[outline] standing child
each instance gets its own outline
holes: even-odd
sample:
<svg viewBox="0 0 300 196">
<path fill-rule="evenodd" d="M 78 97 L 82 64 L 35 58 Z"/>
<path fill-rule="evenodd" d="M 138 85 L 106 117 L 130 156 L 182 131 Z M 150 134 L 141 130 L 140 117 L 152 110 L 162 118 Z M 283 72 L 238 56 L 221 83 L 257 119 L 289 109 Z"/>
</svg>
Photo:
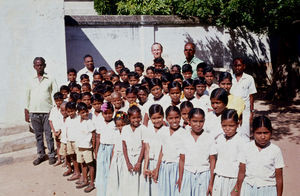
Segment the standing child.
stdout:
<svg viewBox="0 0 300 196">
<path fill-rule="evenodd" d="M 53 136 L 55 139 L 57 154 L 58 158 L 56 163 L 54 166 L 60 165 L 62 162 L 61 156 L 59 154 L 60 146 L 61 142 L 60 144 L 61 135 L 60 137 L 61 132 L 59 129 L 59 125 L 63 118 L 60 112 L 60 107 L 63 102 L 63 94 L 59 92 L 56 92 L 53 97 L 56 105 L 51 110 L 49 116 L 49 122 L 52 132 Z"/>
<path fill-rule="evenodd" d="M 114 110 L 113 105 L 109 102 L 105 102 L 101 107 L 103 118 L 102 122 L 98 124 L 102 127 L 96 127 L 97 138 L 96 143 L 96 151 L 97 169 L 96 180 L 97 196 L 106 195 L 107 180 L 109 173 L 109 166 L 110 164 L 113 147 L 114 142 L 113 138 L 114 134 L 114 128 L 115 126 L 113 120 L 113 116 Z"/>
<path fill-rule="evenodd" d="M 63 95 L 64 102 L 65 100 L 67 103 L 70 91 L 69 87 L 67 85 L 63 85 L 60 87 L 60 91 Z"/>
<path fill-rule="evenodd" d="M 189 122 L 188 115 L 189 113 L 194 107 L 192 103 L 188 101 L 185 101 L 181 103 L 180 108 L 181 116 L 182 120 L 181 118 L 181 123 L 180 123 L 183 128 L 188 128 L 189 126 Z"/>
<path fill-rule="evenodd" d="M 182 67 L 182 74 L 184 78 L 184 80 L 191 79 L 193 74 L 193 70 L 191 65 L 189 64 L 184 64 Z"/>
<path fill-rule="evenodd" d="M 210 95 L 214 89 L 218 88 L 218 85 L 214 83 L 214 73 L 215 73 L 213 69 L 213 67 L 209 66 L 207 66 L 204 70 L 204 72 L 203 72 L 206 83 L 207 87 L 206 85 L 206 90 L 207 90 L 209 97 Z"/>
<path fill-rule="evenodd" d="M 215 153 L 212 146 L 214 145 L 215 141 L 208 133 L 203 130 L 203 127 L 205 119 L 205 114 L 203 110 L 199 108 L 193 108 L 189 113 L 189 122 L 191 127 L 186 136 L 182 138 L 182 146 L 180 155 L 179 166 L 179 177 L 177 182 L 179 194 L 184 196 L 188 195 L 193 196 L 207 195 L 212 194 L 213 183 L 215 162 Z"/>
<path fill-rule="evenodd" d="M 198 78 L 203 77 L 204 77 L 204 73 L 203 73 L 205 68 L 207 67 L 207 64 L 204 62 L 200 63 L 197 65 L 197 76 Z"/>
<path fill-rule="evenodd" d="M 181 92 L 181 86 L 179 82 L 174 81 L 170 83 L 169 83 L 168 87 L 169 95 L 171 99 L 171 103 L 170 105 L 176 106 L 180 105 L 181 101 L 180 100 L 182 90 Z"/>
<path fill-rule="evenodd" d="M 141 115 L 141 110 L 137 106 L 133 106 L 128 109 L 128 114 L 130 125 L 124 126 L 122 134 L 122 140 L 124 157 L 126 164 L 125 169 L 127 166 L 127 170 L 124 171 L 122 179 L 124 183 L 128 183 L 121 185 L 122 189 L 121 191 L 127 195 L 133 196 L 142 194 L 142 191 L 140 191 L 140 175 L 142 166 L 142 162 L 144 157 L 144 146 L 143 137 L 142 133 L 145 128 L 141 123 L 142 116 Z"/>
<path fill-rule="evenodd" d="M 202 109 L 205 113 L 206 115 L 209 110 L 213 110 L 211 108 L 210 99 L 206 90 L 206 83 L 204 78 L 202 77 L 199 78 L 195 80 L 194 79 L 194 84 L 196 91 L 195 97 L 192 101 L 193 105 L 196 105 L 197 107 Z"/>
<path fill-rule="evenodd" d="M 245 142 L 239 134 L 237 134 L 237 129 L 239 125 L 238 115 L 236 110 L 230 109 L 226 109 L 223 113 L 221 117 L 221 123 L 223 131 L 223 134 L 220 134 L 216 139 L 216 143 L 215 148 L 217 155 L 217 160 L 215 170 L 215 177 L 213 189 L 213 196 L 229 196 L 235 185 L 237 180 L 239 165 L 239 158 L 241 153 L 241 149 L 242 149 Z"/>
<path fill-rule="evenodd" d="M 240 160 L 240 164 L 239 168 L 238 179 L 233 191 L 232 190 L 231 195 L 252 196 L 282 196 L 283 188 L 283 171 L 284 163 L 282 153 L 278 146 L 270 142 L 272 131 L 271 121 L 265 116 L 259 116 L 253 119 L 253 130 L 254 140 L 246 144 L 242 152 Z"/>
<path fill-rule="evenodd" d="M 182 86 L 184 95 L 184 99 L 181 101 L 188 101 L 192 102 L 192 100 L 196 97 L 194 96 L 195 92 L 194 80 L 192 79 L 187 79 L 183 81 L 183 85 Z"/>
<path fill-rule="evenodd" d="M 77 75 L 77 71 L 73 68 L 69 68 L 71 69 L 68 69 L 67 73 L 67 77 L 69 82 L 69 84 L 75 84 L 76 82 Z"/>
<path fill-rule="evenodd" d="M 82 188 L 86 186 L 88 186 L 83 191 L 87 193 L 92 191 L 95 187 L 94 182 L 95 174 L 95 170 L 93 162 L 93 158 L 92 137 L 95 137 L 95 128 L 91 119 L 89 119 L 89 113 L 88 108 L 86 104 L 82 102 L 78 104 L 77 108 L 80 119 L 79 123 L 77 124 L 78 128 L 78 138 L 76 142 L 76 146 L 78 147 L 77 156 L 77 162 L 81 164 L 83 179 L 76 187 L 77 188 Z M 88 178 L 87 174 L 89 170 L 90 178 L 90 183 L 88 182 Z"/>
</svg>

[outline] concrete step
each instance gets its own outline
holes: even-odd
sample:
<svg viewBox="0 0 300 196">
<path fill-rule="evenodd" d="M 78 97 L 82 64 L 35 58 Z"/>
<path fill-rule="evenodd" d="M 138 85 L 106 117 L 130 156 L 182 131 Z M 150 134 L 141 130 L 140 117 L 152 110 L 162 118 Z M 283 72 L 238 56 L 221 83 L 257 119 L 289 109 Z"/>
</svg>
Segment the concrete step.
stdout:
<svg viewBox="0 0 300 196">
<path fill-rule="evenodd" d="M 23 161 L 32 160 L 32 161 L 37 157 L 36 153 L 37 151 L 36 147 L 31 147 L 33 148 L 29 148 L 13 152 L 2 154 L 0 154 L 0 166 L 1 166 L 14 163 Z"/>
<path fill-rule="evenodd" d="M 94 1 L 79 2 L 77 1 L 66 1 L 68 2 L 64 2 L 64 7 L 65 15 L 98 15 L 94 8 Z"/>
<path fill-rule="evenodd" d="M 17 151 L 25 149 L 34 147 L 36 146 L 36 142 L 35 135 L 32 133 L 28 132 L 23 132 L 11 135 L 3 136 L 0 137 L 0 154 L 8 153 L 10 152 Z"/>
<path fill-rule="evenodd" d="M 6 126 L 0 127 L 0 137 L 5 136 L 16 134 L 24 132 L 29 132 L 29 125 L 24 124 L 24 125 L 8 126 Z"/>
</svg>

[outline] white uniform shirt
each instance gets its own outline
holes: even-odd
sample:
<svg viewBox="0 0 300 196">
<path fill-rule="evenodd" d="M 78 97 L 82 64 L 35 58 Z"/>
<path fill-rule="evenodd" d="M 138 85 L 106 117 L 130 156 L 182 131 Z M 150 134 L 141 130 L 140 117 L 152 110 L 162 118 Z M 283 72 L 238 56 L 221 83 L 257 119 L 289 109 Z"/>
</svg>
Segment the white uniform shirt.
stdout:
<svg viewBox="0 0 300 196">
<path fill-rule="evenodd" d="M 80 76 L 83 74 L 87 74 L 89 77 L 90 82 L 94 81 L 93 80 L 93 76 L 94 72 L 98 69 L 94 68 L 94 71 L 92 72 L 87 69 L 85 65 L 83 69 L 82 67 L 82 69 L 78 71 L 77 76 L 77 81 L 80 81 Z"/>
<path fill-rule="evenodd" d="M 162 161 L 169 162 L 179 162 L 180 149 L 182 148 L 182 141 L 185 136 L 186 138 L 187 132 L 187 131 L 181 127 L 171 135 L 170 136 L 170 132 L 169 127 L 163 127 L 161 131 L 160 129 L 159 135 L 161 139 L 162 145 L 162 152 L 163 154 Z"/>
<path fill-rule="evenodd" d="M 245 109 L 249 110 L 250 108 L 250 100 L 249 96 L 250 94 L 254 94 L 258 91 L 256 89 L 254 80 L 252 76 L 245 73 L 243 73 L 242 76 L 238 82 L 234 73 L 233 75 L 232 82 L 232 86 L 230 92 L 232 94 L 236 96 L 242 97 L 245 102 L 246 107 Z"/>
<path fill-rule="evenodd" d="M 93 123 L 91 119 L 86 120 L 80 121 L 79 120 L 78 127 L 78 137 L 76 141 L 76 146 L 82 148 L 92 148 L 92 141 L 91 143 L 92 137 L 92 132 L 95 131 L 95 128 Z"/>
<path fill-rule="evenodd" d="M 233 178 L 237 178 L 238 174 L 239 166 L 240 161 L 239 160 L 243 147 L 246 143 L 246 142 L 238 133 L 228 140 L 226 140 L 225 135 L 226 134 L 220 134 L 216 139 L 216 144 L 214 148 L 216 151 L 217 155 L 217 159 L 216 166 L 214 172 L 219 175 L 221 176 Z"/>
<path fill-rule="evenodd" d="M 252 142 L 247 143 L 243 149 L 242 155 L 239 162 L 246 164 L 246 173 L 244 181 L 253 186 L 261 187 L 264 186 L 272 186 L 276 185 L 275 170 L 276 169 L 285 167 L 284 163 L 282 153 L 280 149 L 277 145 L 271 143 L 269 146 L 259 151 L 257 145 L 256 147 L 255 141 L 250 141 Z"/>
<path fill-rule="evenodd" d="M 114 154 L 123 154 L 122 139 L 122 135 L 118 129 L 116 127 L 114 130 L 113 136 L 114 134 L 113 138 L 114 150 Z"/>
<path fill-rule="evenodd" d="M 157 161 L 158 159 L 162 144 L 161 142 L 160 133 L 164 128 L 164 126 L 162 126 L 159 130 L 155 131 L 155 129 L 152 124 L 152 126 L 148 126 L 148 127 L 144 132 L 144 143 L 148 143 L 150 148 L 149 151 L 149 158 Z"/>
<path fill-rule="evenodd" d="M 90 117 L 91 115 L 91 119 L 96 129 L 96 132 L 99 133 L 99 132 L 98 128 L 99 130 L 102 126 L 103 128 L 103 124 L 102 124 L 104 120 L 102 115 L 100 112 L 97 116 L 95 113 L 96 112 L 91 112 L 90 115 L 91 113 Z"/>
<path fill-rule="evenodd" d="M 158 100 L 154 100 L 154 99 L 153 95 L 152 97 L 148 97 L 148 101 L 144 104 L 143 108 L 144 112 L 148 114 L 149 110 L 150 107 L 154 104 L 158 104 L 162 106 L 165 113 L 166 109 L 170 106 L 171 101 L 169 96 L 168 95 L 164 95 Z"/>
<path fill-rule="evenodd" d="M 52 107 L 52 108 L 49 115 L 49 120 L 51 120 L 54 128 L 57 133 L 58 130 L 60 125 L 59 125 L 61 122 L 63 118 L 62 113 L 61 115 L 60 109 L 56 106 Z"/>
<path fill-rule="evenodd" d="M 205 94 L 204 94 L 199 98 L 198 99 L 196 95 L 195 98 L 190 102 L 193 104 L 194 108 L 201 108 L 205 113 L 206 115 L 208 112 L 208 108 L 211 108 L 211 102 L 209 96 Z"/>
<path fill-rule="evenodd" d="M 206 86 L 206 90 L 208 94 L 209 98 L 213 90 L 215 90 L 215 89 L 220 87 L 216 84 L 214 83 L 209 87 L 210 86 Z"/>
<path fill-rule="evenodd" d="M 136 131 L 133 131 L 130 125 L 127 125 L 123 127 L 122 132 L 122 141 L 125 141 L 126 143 L 127 148 L 128 156 L 139 156 L 142 148 L 143 133 L 142 132 L 147 128 L 143 125 L 141 125 L 134 130 Z"/>
<path fill-rule="evenodd" d="M 65 123 L 66 125 L 66 133 L 67 141 L 70 141 L 75 142 L 77 140 L 79 132 L 78 134 L 78 124 L 80 120 L 80 116 L 76 116 L 76 117 L 72 119 L 69 117 L 67 118 Z"/>
<path fill-rule="evenodd" d="M 223 130 L 221 124 L 221 115 L 217 116 L 214 111 L 210 111 L 212 112 L 208 112 L 206 117 L 205 118 L 204 130 L 210 134 L 211 134 L 212 137 L 215 138 L 219 135 L 223 133 Z"/>
<path fill-rule="evenodd" d="M 209 160 L 209 156 L 212 155 L 216 154 L 214 150 L 213 149 L 214 144 L 215 146 L 215 141 L 207 132 L 203 131 L 203 133 L 198 137 L 196 142 L 195 140 L 191 134 L 191 128 L 190 130 L 186 130 L 186 132 L 189 132 L 185 135 L 186 136 L 181 138 L 182 142 L 182 146 L 180 154 L 185 154 L 185 162 L 184 169 L 193 173 L 200 173 L 206 171 L 208 171 L 210 166 Z"/>
<path fill-rule="evenodd" d="M 67 142 L 66 127 L 66 118 L 64 121 L 63 117 L 59 123 L 59 124 L 58 130 L 61 130 L 61 135 L 60 133 L 61 138 L 60 140 L 61 142 L 66 144 Z"/>
<path fill-rule="evenodd" d="M 104 118 L 102 118 L 102 122 L 98 123 L 101 124 L 101 127 L 96 129 L 96 133 L 99 134 L 100 134 L 100 143 L 103 144 L 114 144 L 114 134 L 115 124 L 113 120 L 111 122 L 107 123 L 105 122 Z"/>
</svg>

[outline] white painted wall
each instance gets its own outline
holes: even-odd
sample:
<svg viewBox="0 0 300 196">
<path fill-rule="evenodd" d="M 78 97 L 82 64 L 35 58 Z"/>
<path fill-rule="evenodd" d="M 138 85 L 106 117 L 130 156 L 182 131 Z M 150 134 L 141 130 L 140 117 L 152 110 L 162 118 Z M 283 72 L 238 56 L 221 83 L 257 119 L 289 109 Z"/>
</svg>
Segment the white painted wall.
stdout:
<svg viewBox="0 0 300 196">
<path fill-rule="evenodd" d="M 32 61 L 37 56 L 45 57 L 47 66 L 46 70 L 49 74 L 54 75 L 60 85 L 64 81 L 66 66 L 65 32 L 64 23 L 64 19 L 63 0 L 19 0 L 17 1 L 0 1 L 0 26 L 1 30 L 0 43 L 0 55 L 1 53 L 0 63 L 2 72 L 1 77 L 0 93 L 1 97 L 0 108 L 0 127 L 4 126 L 20 124 L 24 123 L 25 92 L 27 80 L 35 74 Z"/>
</svg>

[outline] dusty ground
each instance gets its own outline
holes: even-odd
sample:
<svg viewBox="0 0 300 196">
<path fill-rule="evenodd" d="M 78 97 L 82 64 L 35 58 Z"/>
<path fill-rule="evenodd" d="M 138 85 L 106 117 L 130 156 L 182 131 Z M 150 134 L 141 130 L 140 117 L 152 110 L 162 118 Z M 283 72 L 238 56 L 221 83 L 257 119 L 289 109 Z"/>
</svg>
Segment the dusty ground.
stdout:
<svg viewBox="0 0 300 196">
<path fill-rule="evenodd" d="M 0 195 L 11 196 L 21 195 L 32 196 L 42 196 L 40 195 L 50 196 L 54 195 L 61 196 L 65 195 L 69 196 L 90 195 L 96 195 L 96 190 L 88 194 L 84 193 L 83 190 L 76 190 L 74 182 L 69 182 L 62 175 L 65 168 L 49 166 L 47 161 L 38 166 L 33 166 L 31 161 L 26 161 L 21 163 L 17 163 L 0 167 Z M 281 147 L 284 157 L 286 166 L 284 169 L 284 196 L 296 196 L 300 194 L 299 178 L 300 170 L 299 168 L 300 158 L 300 101 L 299 100 L 292 103 L 272 103 L 264 101 L 256 101 L 255 107 L 258 111 L 257 114 L 266 114 L 271 118 L 274 129 L 273 142 Z"/>
</svg>

